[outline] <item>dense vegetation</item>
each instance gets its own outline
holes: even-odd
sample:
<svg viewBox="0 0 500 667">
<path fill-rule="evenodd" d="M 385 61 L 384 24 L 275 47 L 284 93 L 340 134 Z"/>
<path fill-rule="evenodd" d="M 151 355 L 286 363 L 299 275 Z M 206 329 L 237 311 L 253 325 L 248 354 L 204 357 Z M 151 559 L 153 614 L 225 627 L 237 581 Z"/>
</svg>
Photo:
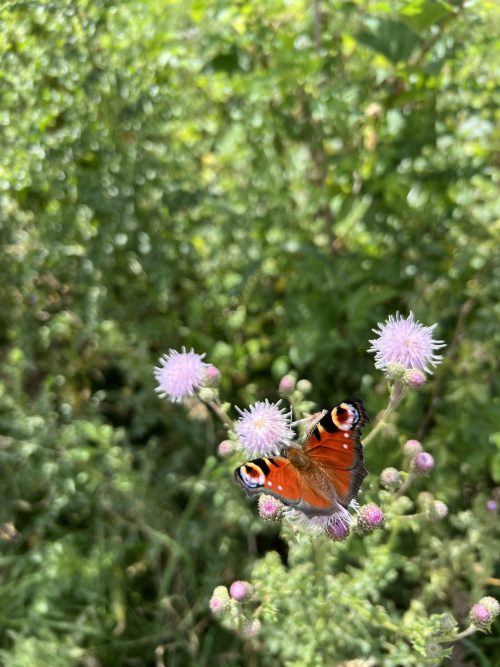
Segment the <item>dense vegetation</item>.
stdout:
<svg viewBox="0 0 500 667">
<path fill-rule="evenodd" d="M 7 667 L 234 665 L 298 664 L 332 665 L 344 659 L 372 655 L 376 665 L 403 665 L 371 632 L 354 644 L 329 645 L 321 629 L 308 621 L 301 635 L 286 638 L 290 645 L 304 643 L 316 661 L 285 650 L 285 637 L 245 642 L 211 617 L 207 604 L 214 586 L 270 569 L 277 549 L 286 559 L 287 536 L 264 524 L 232 480 L 231 466 L 215 456 L 225 430 L 195 401 L 186 407 L 158 401 L 151 368 L 168 348 L 194 347 L 222 371 L 222 398 L 242 406 L 266 397 L 276 400 L 279 377 L 291 370 L 313 382 L 312 401 L 324 408 L 349 395 L 361 395 L 372 417 L 386 405 L 385 380 L 366 351 L 372 328 L 392 312 L 413 310 L 421 322 L 439 323 L 438 336 L 447 342 L 446 357 L 427 386 L 410 397 L 392 425 L 365 455 L 372 480 L 387 466 L 400 464 L 400 441 L 417 436 L 437 460 L 432 489 L 449 505 L 450 519 L 428 528 L 431 545 L 420 554 L 408 533 L 387 541 L 390 557 L 373 565 L 374 577 L 396 567 L 400 584 L 391 576 L 377 588 L 378 605 L 396 615 L 407 609 L 423 578 L 436 574 L 424 600 L 428 613 L 450 609 L 462 621 L 478 595 L 498 595 L 499 564 L 495 560 L 495 520 L 483 507 L 500 477 L 500 445 L 497 368 L 499 336 L 498 192 L 496 42 L 497 3 L 430 0 L 346 1 L 108 0 L 21 0 L 3 3 L 0 13 L 0 240 L 3 252 L 0 267 L 0 467 L 2 474 L 0 585 L 0 661 Z M 455 664 L 493 667 L 500 648 L 499 633 L 465 639 L 454 653 Z M 323 542 L 298 558 L 329 562 L 336 545 Z M 457 569 L 446 576 L 436 554 L 453 550 Z M 349 573 L 365 552 L 353 542 L 353 557 L 334 562 Z M 414 576 L 404 570 L 404 559 L 415 562 Z"/>
</svg>

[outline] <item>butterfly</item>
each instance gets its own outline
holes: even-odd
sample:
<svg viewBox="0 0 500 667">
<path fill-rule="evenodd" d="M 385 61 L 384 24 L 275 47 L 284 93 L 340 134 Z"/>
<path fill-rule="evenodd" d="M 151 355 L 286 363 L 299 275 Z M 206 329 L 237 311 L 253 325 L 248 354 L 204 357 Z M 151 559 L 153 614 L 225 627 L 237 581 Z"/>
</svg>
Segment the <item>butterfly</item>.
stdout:
<svg viewBox="0 0 500 667">
<path fill-rule="evenodd" d="M 234 473 L 236 480 L 250 496 L 266 493 L 279 499 L 286 505 L 309 516 L 329 515 L 347 507 L 356 496 L 364 478 L 368 474 L 363 461 L 363 450 L 360 440 L 361 429 L 369 419 L 360 400 L 345 400 L 323 415 L 308 431 L 301 446 L 290 446 L 285 456 L 258 458 L 239 466 Z"/>
</svg>

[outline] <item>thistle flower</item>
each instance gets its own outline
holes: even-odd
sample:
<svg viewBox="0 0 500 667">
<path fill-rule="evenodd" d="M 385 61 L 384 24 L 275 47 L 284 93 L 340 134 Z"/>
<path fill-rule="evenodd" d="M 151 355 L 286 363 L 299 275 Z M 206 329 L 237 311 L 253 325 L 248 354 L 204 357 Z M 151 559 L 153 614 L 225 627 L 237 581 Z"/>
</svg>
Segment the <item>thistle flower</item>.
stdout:
<svg viewBox="0 0 500 667">
<path fill-rule="evenodd" d="M 228 458 L 233 454 L 235 450 L 235 446 L 233 442 L 229 440 L 224 440 L 219 443 L 217 450 L 218 454 L 223 458 Z"/>
<path fill-rule="evenodd" d="M 239 602 L 241 602 L 249 598 L 253 592 L 253 587 L 249 583 L 245 581 L 241 581 L 237 580 L 232 583 L 230 587 L 229 591 L 231 598 Z"/>
<path fill-rule="evenodd" d="M 211 598 L 209 602 L 209 606 L 212 613 L 216 615 L 220 615 L 226 612 L 230 609 L 231 605 L 230 600 L 228 589 L 224 586 L 217 586 L 214 590 Z"/>
<path fill-rule="evenodd" d="M 285 506 L 281 501 L 274 497 L 266 494 L 260 494 L 258 500 L 258 508 L 260 517 L 266 521 L 275 521 L 282 518 Z"/>
<path fill-rule="evenodd" d="M 359 511 L 358 522 L 358 526 L 365 532 L 372 532 L 378 528 L 382 527 L 385 519 L 383 510 L 377 505 L 371 503 L 361 507 Z"/>
<path fill-rule="evenodd" d="M 340 506 L 338 510 L 330 515 L 309 516 L 300 511 L 289 508 L 284 508 L 284 516 L 302 528 L 313 534 L 318 534 L 325 532 L 332 538 L 332 531 L 341 531 L 335 527 L 340 525 L 348 528 L 354 519 L 349 512 L 344 508 Z M 349 507 L 356 510 L 359 506 L 356 501 L 351 501 Z"/>
<path fill-rule="evenodd" d="M 271 404 L 266 398 L 265 402 L 258 401 L 247 410 L 242 411 L 236 408 L 241 416 L 236 425 L 236 433 L 245 452 L 250 458 L 277 454 L 282 446 L 288 446 L 293 438 L 293 432 L 290 427 L 291 419 L 291 413 L 279 408 L 280 401 Z"/>
<path fill-rule="evenodd" d="M 479 600 L 479 604 L 485 606 L 491 613 L 494 619 L 500 612 L 500 604 L 494 597 L 490 596 L 485 596 Z"/>
<path fill-rule="evenodd" d="M 219 384 L 221 377 L 220 371 L 212 364 L 208 364 L 205 369 L 205 384 L 208 386 L 216 386 Z"/>
<path fill-rule="evenodd" d="M 493 615 L 489 608 L 485 604 L 477 603 L 471 608 L 469 616 L 472 624 L 481 629 L 485 629 L 489 627 L 493 619 Z"/>
<path fill-rule="evenodd" d="M 379 329 L 372 329 L 378 337 L 369 341 L 373 346 L 367 351 L 375 353 L 375 367 L 385 371 L 391 364 L 401 364 L 406 369 L 416 369 L 431 373 L 430 366 L 435 367 L 440 363 L 442 356 L 435 354 L 435 350 L 444 347 L 445 343 L 441 341 L 435 341 L 432 337 L 432 331 L 438 324 L 427 327 L 415 320 L 411 310 L 408 318 L 404 318 L 397 312 L 395 316 L 391 315 L 383 324 L 378 324 Z"/>
<path fill-rule="evenodd" d="M 415 439 L 408 439 L 403 447 L 403 451 L 406 456 L 413 457 L 418 454 L 423 450 L 421 443 Z"/>
<path fill-rule="evenodd" d="M 168 398 L 172 403 L 179 402 L 194 395 L 195 391 L 201 387 L 203 383 L 207 364 L 201 360 L 206 356 L 197 354 L 191 349 L 188 353 L 183 346 L 181 354 L 175 350 L 170 349 L 168 354 L 162 356 L 159 361 L 161 365 L 154 368 L 154 376 L 158 383 L 158 387 L 154 390 L 159 394 L 159 398 Z"/>
<path fill-rule="evenodd" d="M 443 502 L 438 500 L 435 500 L 426 507 L 426 511 L 429 518 L 435 520 L 440 520 L 445 518 L 448 514 L 448 509 L 447 505 Z"/>
<path fill-rule="evenodd" d="M 401 482 L 401 477 L 400 473 L 396 468 L 392 467 L 388 467 L 383 470 L 380 475 L 380 481 L 382 485 L 389 489 L 394 489 L 398 488 Z"/>
<path fill-rule="evenodd" d="M 493 499 L 489 499 L 486 503 L 486 507 L 487 511 L 494 513 L 498 510 L 498 505 L 497 501 Z"/>
<path fill-rule="evenodd" d="M 430 453 L 422 451 L 417 454 L 414 458 L 411 465 L 412 471 L 416 474 L 427 474 L 433 469 L 434 465 L 434 458 Z"/>
<path fill-rule="evenodd" d="M 285 396 L 290 395 L 294 391 L 296 384 L 296 378 L 292 375 L 289 374 L 282 377 L 279 384 L 279 393 Z"/>
<path fill-rule="evenodd" d="M 403 377 L 403 381 L 408 388 L 417 389 L 424 385 L 426 381 L 426 377 L 424 371 L 417 369 L 413 368 L 405 371 Z"/>
<path fill-rule="evenodd" d="M 332 521 L 327 527 L 326 532 L 331 539 L 336 542 L 345 540 L 350 534 L 350 526 L 340 521 Z"/>
</svg>

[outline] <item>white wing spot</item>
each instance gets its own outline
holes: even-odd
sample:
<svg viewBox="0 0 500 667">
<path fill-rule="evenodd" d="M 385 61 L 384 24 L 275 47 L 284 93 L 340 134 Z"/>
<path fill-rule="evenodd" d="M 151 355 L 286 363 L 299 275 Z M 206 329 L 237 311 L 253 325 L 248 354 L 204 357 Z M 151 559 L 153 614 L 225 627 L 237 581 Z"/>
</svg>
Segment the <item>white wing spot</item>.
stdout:
<svg viewBox="0 0 500 667">
<path fill-rule="evenodd" d="M 345 444 L 342 446 L 346 449 L 349 447 L 347 446 L 349 445 Z"/>
<path fill-rule="evenodd" d="M 345 438 L 349 438 L 349 434 L 348 433 L 344 433 L 344 436 Z"/>
<path fill-rule="evenodd" d="M 282 490 L 282 486 L 281 485 L 277 485 L 279 486 L 277 487 L 280 492 Z"/>
<path fill-rule="evenodd" d="M 267 483 L 270 488 L 272 485 L 272 483 L 273 482 L 269 481 Z"/>
</svg>

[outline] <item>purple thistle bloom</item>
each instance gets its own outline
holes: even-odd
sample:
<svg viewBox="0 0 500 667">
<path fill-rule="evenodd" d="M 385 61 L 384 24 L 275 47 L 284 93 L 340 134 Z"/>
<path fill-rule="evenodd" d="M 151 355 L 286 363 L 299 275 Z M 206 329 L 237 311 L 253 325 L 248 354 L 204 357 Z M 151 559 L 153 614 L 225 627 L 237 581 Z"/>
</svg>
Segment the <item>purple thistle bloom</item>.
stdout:
<svg viewBox="0 0 500 667">
<path fill-rule="evenodd" d="M 221 377 L 220 371 L 212 364 L 208 364 L 205 369 L 205 381 L 206 385 L 211 386 L 216 386 L 219 384 Z"/>
<path fill-rule="evenodd" d="M 385 518 L 383 510 L 378 506 L 372 503 L 370 503 L 361 507 L 359 511 L 358 524 L 364 532 L 371 532 L 383 526 Z"/>
<path fill-rule="evenodd" d="M 266 521 L 275 521 L 282 518 L 285 506 L 281 501 L 267 494 L 260 494 L 258 500 L 258 508 L 260 517 Z"/>
<path fill-rule="evenodd" d="M 231 456 L 235 451 L 235 446 L 233 442 L 229 440 L 224 440 L 219 443 L 217 450 L 218 454 L 223 458 L 227 458 Z"/>
<path fill-rule="evenodd" d="M 489 608 L 485 604 L 479 603 L 473 606 L 470 611 L 470 619 L 473 625 L 481 629 L 484 629 L 489 627 L 493 619 L 493 615 Z"/>
<path fill-rule="evenodd" d="M 350 534 L 350 527 L 345 522 L 335 520 L 331 521 L 327 527 L 326 531 L 329 537 L 334 541 L 344 541 Z"/>
<path fill-rule="evenodd" d="M 414 458 L 412 462 L 412 471 L 416 474 L 425 474 L 429 472 L 433 469 L 434 465 L 434 460 L 433 456 L 429 453 L 424 451 L 417 454 Z"/>
<path fill-rule="evenodd" d="M 276 404 L 270 403 L 267 399 L 263 402 L 258 401 L 247 410 L 242 411 L 235 407 L 241 416 L 235 427 L 236 433 L 245 452 L 250 458 L 273 455 L 279 453 L 281 446 L 289 446 L 294 434 L 290 427 L 291 421 L 291 413 L 279 408 L 280 400 Z"/>
<path fill-rule="evenodd" d="M 237 580 L 232 583 L 229 590 L 231 598 L 239 602 L 241 602 L 249 598 L 253 592 L 253 588 L 249 583 L 245 581 L 241 581 Z"/>
<path fill-rule="evenodd" d="M 204 381 L 206 365 L 202 360 L 205 354 L 199 355 L 195 353 L 192 348 L 188 353 L 184 346 L 181 353 L 171 349 L 167 355 L 163 355 L 160 360 L 160 366 L 155 367 L 154 372 L 154 376 L 158 383 L 158 387 L 154 390 L 159 394 L 159 398 L 167 398 L 172 402 L 180 402 L 185 399 L 194 395 L 195 391 L 201 387 Z"/>
<path fill-rule="evenodd" d="M 415 439 L 410 439 L 406 441 L 406 442 L 403 448 L 404 454 L 408 456 L 413 457 L 418 454 L 423 450 L 421 443 Z"/>
<path fill-rule="evenodd" d="M 409 387 L 413 389 L 417 389 L 424 385 L 426 381 L 426 377 L 423 371 L 418 369 L 412 368 L 413 369 L 406 370 L 403 376 L 403 380 L 405 384 Z"/>
<path fill-rule="evenodd" d="M 436 367 L 440 362 L 443 356 L 434 354 L 436 350 L 445 346 L 444 341 L 435 341 L 432 337 L 432 331 L 438 324 L 427 327 L 415 320 L 411 310 L 408 318 L 404 318 L 397 312 L 395 316 L 391 315 L 383 324 L 378 324 L 379 329 L 372 329 L 379 337 L 369 341 L 373 346 L 367 351 L 375 353 L 375 367 L 385 371 L 391 364 L 401 364 L 406 369 L 416 369 L 431 373 L 429 366 Z"/>
<path fill-rule="evenodd" d="M 489 499 L 486 503 L 486 507 L 487 511 L 492 512 L 496 512 L 498 509 L 498 503 L 493 499 Z"/>
</svg>

